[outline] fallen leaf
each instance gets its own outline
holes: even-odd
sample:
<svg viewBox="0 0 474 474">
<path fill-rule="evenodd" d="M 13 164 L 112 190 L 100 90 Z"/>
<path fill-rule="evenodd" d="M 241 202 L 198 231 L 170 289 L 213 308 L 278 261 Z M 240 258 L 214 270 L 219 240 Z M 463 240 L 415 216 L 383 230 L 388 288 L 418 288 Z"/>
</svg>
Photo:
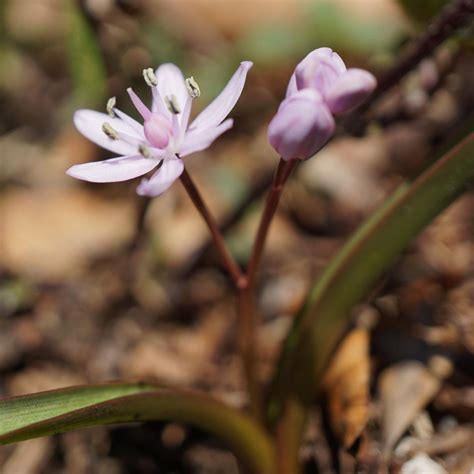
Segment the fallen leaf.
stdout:
<svg viewBox="0 0 474 474">
<path fill-rule="evenodd" d="M 360 328 L 352 331 L 348 334 L 338 349 L 328 369 L 323 382 L 323 387 L 327 396 L 331 427 L 333 431 L 345 448 L 349 448 L 358 437 L 366 425 L 368 417 L 370 364 L 369 357 L 369 332 L 365 329 Z"/>
<path fill-rule="evenodd" d="M 404 464 L 403 464 L 400 470 L 401 474 L 447 474 L 447 471 L 439 464 L 430 458 L 425 454 L 419 454 Z"/>
<path fill-rule="evenodd" d="M 403 361 L 389 367 L 382 372 L 379 379 L 378 391 L 382 407 L 383 454 L 387 457 L 401 436 L 411 425 L 416 417 L 433 398 L 438 392 L 444 379 L 451 373 L 452 366 L 449 360 L 439 356 L 433 356 L 429 362 L 429 367 L 415 360 Z"/>
<path fill-rule="evenodd" d="M 34 278 L 56 281 L 79 273 L 91 258 L 111 253 L 115 249 L 125 244 L 131 235 L 133 222 L 131 200 L 104 200 L 82 189 L 39 188 L 25 190 L 13 190 L 5 194 L 0 201 L 0 213 L 2 217 L 2 223 L 0 264 L 13 271 Z"/>
</svg>

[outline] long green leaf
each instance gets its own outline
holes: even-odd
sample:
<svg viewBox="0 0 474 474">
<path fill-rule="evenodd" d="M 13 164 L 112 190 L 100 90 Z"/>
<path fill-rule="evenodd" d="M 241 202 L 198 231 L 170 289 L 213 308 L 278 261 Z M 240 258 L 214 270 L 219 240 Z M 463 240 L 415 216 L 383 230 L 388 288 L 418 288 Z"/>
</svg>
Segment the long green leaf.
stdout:
<svg viewBox="0 0 474 474">
<path fill-rule="evenodd" d="M 102 103 L 105 97 L 106 91 L 106 71 L 101 51 L 96 37 L 90 23 L 85 17 L 81 9 L 77 0 L 69 0 L 64 4 L 68 15 L 68 27 L 67 44 L 69 64 L 74 88 L 74 105 L 84 107 L 84 106 L 95 107 Z"/>
<path fill-rule="evenodd" d="M 174 390 L 151 385 L 135 384 L 110 384 L 106 385 L 73 387 L 0 400 L 0 444 L 6 444 L 67 431 L 100 425 L 153 420 L 176 421 L 192 425 L 213 434 L 225 443 L 248 469 L 255 474 L 270 474 L 275 472 L 273 447 L 266 433 L 247 416 L 205 395 L 194 392 Z"/>
<path fill-rule="evenodd" d="M 269 405 L 269 419 L 274 421 L 281 412 L 284 399 L 290 396 L 308 404 L 313 400 L 329 356 L 349 320 L 351 308 L 367 294 L 378 280 L 389 268 L 415 236 L 458 196 L 474 176 L 474 133 L 471 134 L 423 173 L 412 183 L 403 183 L 393 194 L 386 203 L 367 220 L 339 252 L 311 291 L 304 306 L 296 319 L 284 346 L 275 378 Z"/>
</svg>

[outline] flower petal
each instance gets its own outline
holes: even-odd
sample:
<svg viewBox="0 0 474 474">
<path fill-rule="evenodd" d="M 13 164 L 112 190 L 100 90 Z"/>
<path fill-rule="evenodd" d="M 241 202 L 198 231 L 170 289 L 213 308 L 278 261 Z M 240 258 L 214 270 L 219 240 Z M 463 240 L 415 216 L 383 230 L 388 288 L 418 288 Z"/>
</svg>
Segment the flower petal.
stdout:
<svg viewBox="0 0 474 474">
<path fill-rule="evenodd" d="M 156 160 L 143 158 L 142 156 L 131 155 L 129 156 L 124 156 L 97 162 L 91 162 L 83 164 L 75 165 L 68 169 L 66 173 L 75 178 L 91 182 L 101 183 L 110 182 L 118 182 L 132 179 L 145 174 L 157 166 L 158 162 Z"/>
<path fill-rule="evenodd" d="M 190 127 L 191 130 L 200 129 L 208 129 L 219 125 L 227 116 L 233 108 L 241 95 L 246 79 L 247 73 L 253 64 L 251 61 L 243 61 L 228 83 L 220 94 L 215 98 L 213 102 L 200 113 L 192 123 Z"/>
<path fill-rule="evenodd" d="M 142 196 L 156 197 L 166 191 L 181 174 L 184 169 L 184 165 L 182 159 L 171 159 L 173 160 L 164 161 L 158 171 L 149 179 L 143 179 L 137 188 L 137 193 Z"/>
<path fill-rule="evenodd" d="M 183 74 L 177 66 L 171 63 L 167 63 L 160 65 L 156 71 L 156 76 L 158 84 L 156 87 L 162 100 L 164 101 L 166 97 L 174 95 L 176 99 L 179 110 L 183 110 L 189 93 L 188 93 Z M 154 107 L 159 107 L 157 111 L 161 112 L 157 98 L 154 99 Z M 166 109 L 168 113 L 170 112 Z"/>
<path fill-rule="evenodd" d="M 297 159 L 308 159 L 321 149 L 334 132 L 335 126 L 334 119 L 319 93 L 311 88 L 299 91 L 283 101 L 277 113 L 269 124 L 268 133 L 269 142 L 284 160 Z"/>
<path fill-rule="evenodd" d="M 186 134 L 181 148 L 179 153 L 181 157 L 183 157 L 196 152 L 201 151 L 209 147 L 219 136 L 232 127 L 233 123 L 233 119 L 228 119 L 216 127 L 213 127 L 205 130 L 197 129 Z"/>
<path fill-rule="evenodd" d="M 287 88 L 286 95 L 285 97 L 287 98 L 292 95 L 298 91 L 298 88 L 295 73 L 293 73 L 289 81 Z"/>
<path fill-rule="evenodd" d="M 116 130 L 131 136 L 139 140 L 143 139 L 133 127 L 119 118 L 109 116 L 109 115 L 91 110 L 82 109 L 75 112 L 74 117 L 74 123 L 79 132 L 87 138 L 98 145 L 106 149 L 121 155 L 128 155 L 136 153 L 136 149 L 134 146 L 119 140 L 112 139 L 105 135 L 102 129 L 103 124 L 107 122 Z"/>
<path fill-rule="evenodd" d="M 325 100 L 332 113 L 337 114 L 348 112 L 359 105 L 372 93 L 375 88 L 377 83 L 375 78 L 370 72 L 360 69 L 352 68 L 339 77 L 325 93 Z"/>
</svg>

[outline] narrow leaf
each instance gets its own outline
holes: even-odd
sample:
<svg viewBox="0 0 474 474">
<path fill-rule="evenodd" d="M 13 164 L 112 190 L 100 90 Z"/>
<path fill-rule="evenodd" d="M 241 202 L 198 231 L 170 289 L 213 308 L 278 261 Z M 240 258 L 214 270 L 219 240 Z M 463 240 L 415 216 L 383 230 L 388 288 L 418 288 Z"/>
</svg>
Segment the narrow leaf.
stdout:
<svg viewBox="0 0 474 474">
<path fill-rule="evenodd" d="M 107 385 L 73 387 L 0 400 L 0 444 L 7 444 L 24 440 L 93 426 L 140 421 L 176 421 L 195 426 L 214 435 L 225 443 L 236 455 L 241 462 L 253 473 L 270 474 L 275 472 L 273 447 L 266 433 L 247 416 L 205 395 L 194 392 L 174 390 L 151 385 L 131 384 L 111 384 Z"/>
<path fill-rule="evenodd" d="M 406 182 L 399 187 L 382 207 L 375 212 L 355 233 L 339 252 L 310 292 L 304 306 L 296 319 L 284 346 L 275 378 L 269 405 L 269 417 L 273 422 L 281 412 L 284 400 L 289 396 L 299 400 L 305 405 L 310 404 L 319 388 L 323 371 L 343 329 L 349 321 L 350 309 L 366 295 L 382 275 L 386 272 L 415 236 L 459 195 L 474 176 L 474 132 L 423 173 L 412 183 Z"/>
<path fill-rule="evenodd" d="M 100 50 L 95 33 L 76 0 L 69 0 L 66 2 L 69 24 L 67 42 L 69 63 L 74 89 L 74 99 L 75 105 L 83 107 L 87 106 L 91 107 L 95 107 L 104 102 L 106 81 L 106 73 L 101 51 Z"/>
</svg>

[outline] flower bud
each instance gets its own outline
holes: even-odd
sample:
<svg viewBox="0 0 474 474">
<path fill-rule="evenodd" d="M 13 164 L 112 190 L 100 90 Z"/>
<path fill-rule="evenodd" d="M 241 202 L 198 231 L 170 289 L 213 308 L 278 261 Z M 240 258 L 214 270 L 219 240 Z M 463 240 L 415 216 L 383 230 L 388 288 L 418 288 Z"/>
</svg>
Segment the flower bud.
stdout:
<svg viewBox="0 0 474 474">
<path fill-rule="evenodd" d="M 284 160 L 297 159 L 307 159 L 314 155 L 328 140 L 335 131 L 335 122 L 330 112 L 319 93 L 312 89 L 304 89 L 293 94 L 282 102 L 277 113 L 273 118 L 269 126 L 268 133 L 269 142 Z"/>
<path fill-rule="evenodd" d="M 372 93 L 376 86 L 376 80 L 374 76 L 367 71 L 360 69 L 352 68 L 337 78 L 331 86 L 325 91 L 325 100 L 329 108 L 333 114 L 339 114 L 348 112 L 358 106 Z"/>
<path fill-rule="evenodd" d="M 144 123 L 144 133 L 146 138 L 151 145 L 157 148 L 162 149 L 167 148 L 172 132 L 172 127 L 171 123 L 169 119 L 163 115 L 158 113 L 152 113 L 148 119 Z"/>
<path fill-rule="evenodd" d="M 296 67 L 295 72 L 296 83 L 298 90 L 306 88 L 314 88 L 324 96 L 327 90 L 334 82 L 338 77 L 346 72 L 346 67 L 343 61 L 338 54 L 334 52 L 329 48 L 318 48 L 307 55 Z"/>
</svg>

